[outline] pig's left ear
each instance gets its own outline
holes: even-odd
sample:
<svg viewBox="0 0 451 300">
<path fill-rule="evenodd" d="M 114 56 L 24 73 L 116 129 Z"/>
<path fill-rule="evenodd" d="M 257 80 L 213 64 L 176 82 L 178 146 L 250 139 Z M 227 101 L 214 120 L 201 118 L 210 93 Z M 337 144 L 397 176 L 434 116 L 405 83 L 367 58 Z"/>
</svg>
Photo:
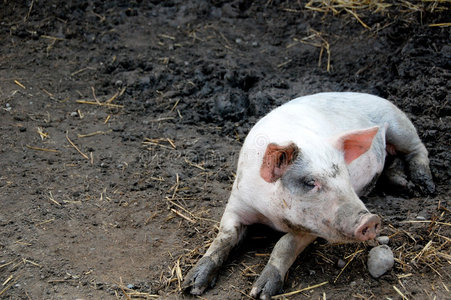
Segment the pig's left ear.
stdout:
<svg viewBox="0 0 451 300">
<path fill-rule="evenodd" d="M 370 128 L 359 130 L 350 131 L 340 135 L 333 138 L 332 143 L 334 147 L 344 152 L 345 163 L 349 164 L 370 149 L 373 140 L 380 127 L 376 126 Z"/>
<path fill-rule="evenodd" d="M 270 143 L 267 147 L 260 170 L 260 174 L 263 179 L 269 183 L 272 183 L 276 181 L 281 177 L 298 155 L 299 150 L 297 146 L 293 143 L 286 146 L 281 146 L 274 143 Z"/>
</svg>

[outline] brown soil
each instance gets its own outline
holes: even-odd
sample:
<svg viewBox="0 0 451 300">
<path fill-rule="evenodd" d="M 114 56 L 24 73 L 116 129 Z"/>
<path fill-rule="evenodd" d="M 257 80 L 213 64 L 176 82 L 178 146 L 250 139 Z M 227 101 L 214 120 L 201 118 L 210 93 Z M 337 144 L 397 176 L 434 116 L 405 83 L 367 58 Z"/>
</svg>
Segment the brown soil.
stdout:
<svg viewBox="0 0 451 300">
<path fill-rule="evenodd" d="M 359 12 L 361 20 L 373 29 L 367 30 L 350 14 L 328 15 L 306 9 L 303 1 L 161 1 L 4 1 L 0 5 L 0 196 L 0 296 L 9 299 L 126 299 L 135 297 L 192 298 L 180 293 L 178 277 L 183 276 L 204 251 L 215 234 L 233 180 L 237 156 L 244 137 L 254 123 L 272 108 L 298 96 L 323 91 L 358 91 L 372 93 L 390 99 L 410 116 L 430 152 L 431 168 L 438 189 L 435 197 L 403 196 L 379 187 L 367 200 L 368 209 L 383 216 L 385 229 L 396 257 L 395 267 L 380 279 L 374 279 L 367 273 L 366 258 L 371 247 L 368 243 L 332 246 L 320 240 L 308 248 L 291 268 L 285 283 L 286 292 L 325 282 L 327 284 L 291 297 L 295 299 L 351 299 L 401 299 L 400 292 L 410 299 L 451 299 L 450 231 L 451 47 L 451 29 L 447 27 L 428 25 L 450 21 L 448 12 L 422 13 L 391 8 L 383 14 Z M 205 292 L 205 299 L 246 299 L 255 276 L 262 270 L 278 234 L 258 226 L 221 270 L 216 287 Z M 344 270 L 336 265 L 340 258 L 349 263 Z M 330 72 L 327 71 L 327 45 L 330 50 Z"/>
</svg>

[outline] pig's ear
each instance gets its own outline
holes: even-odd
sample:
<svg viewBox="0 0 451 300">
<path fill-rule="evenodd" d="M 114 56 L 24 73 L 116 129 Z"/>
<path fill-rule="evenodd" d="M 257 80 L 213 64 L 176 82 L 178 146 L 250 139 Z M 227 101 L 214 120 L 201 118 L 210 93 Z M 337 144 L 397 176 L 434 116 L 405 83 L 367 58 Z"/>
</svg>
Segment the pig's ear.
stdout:
<svg viewBox="0 0 451 300">
<path fill-rule="evenodd" d="M 270 143 L 267 147 L 260 170 L 260 174 L 263 179 L 269 183 L 272 183 L 276 181 L 280 178 L 295 159 L 299 151 L 297 146 L 293 143 L 286 146 L 281 146 L 274 143 Z"/>
<path fill-rule="evenodd" d="M 370 149 L 373 140 L 379 129 L 376 125 L 375 127 L 347 132 L 338 136 L 334 138 L 332 142 L 335 148 L 343 151 L 344 153 L 345 163 L 349 164 Z"/>
</svg>

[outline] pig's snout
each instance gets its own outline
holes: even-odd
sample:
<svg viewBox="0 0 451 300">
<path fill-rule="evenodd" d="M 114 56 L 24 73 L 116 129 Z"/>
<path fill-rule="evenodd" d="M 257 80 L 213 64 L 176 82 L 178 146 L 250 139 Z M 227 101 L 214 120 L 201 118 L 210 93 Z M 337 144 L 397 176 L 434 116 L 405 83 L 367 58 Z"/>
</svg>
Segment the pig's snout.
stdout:
<svg viewBox="0 0 451 300">
<path fill-rule="evenodd" d="M 376 237 L 380 230 L 381 225 L 381 221 L 379 216 L 372 214 L 367 214 L 369 215 L 364 215 L 361 219 L 359 224 L 354 234 L 355 238 L 361 241 L 364 241 L 373 239 Z"/>
</svg>

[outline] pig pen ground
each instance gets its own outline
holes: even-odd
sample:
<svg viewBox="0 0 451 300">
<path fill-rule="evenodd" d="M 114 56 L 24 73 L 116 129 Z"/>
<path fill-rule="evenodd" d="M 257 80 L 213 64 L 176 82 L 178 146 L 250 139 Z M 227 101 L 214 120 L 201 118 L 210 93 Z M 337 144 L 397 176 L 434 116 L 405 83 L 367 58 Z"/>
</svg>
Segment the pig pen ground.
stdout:
<svg viewBox="0 0 451 300">
<path fill-rule="evenodd" d="M 362 91 L 382 96 L 397 104 L 411 118 L 430 153 L 431 168 L 437 187 L 437 195 L 404 194 L 390 190 L 381 183 L 365 201 L 368 208 L 383 217 L 383 235 L 388 235 L 395 258 L 395 267 L 377 280 L 367 272 L 366 259 L 373 244 L 330 245 L 320 239 L 303 252 L 289 271 L 284 287 L 284 292 L 296 292 L 288 299 L 451 299 L 450 124 L 451 58 L 450 1 L 310 1 L 115 1 L 2 1 L 0 7 L 0 299 L 192 299 L 180 292 L 181 279 L 205 251 L 214 236 L 233 181 L 238 153 L 246 134 L 257 120 L 271 109 L 295 97 L 323 91 Z M 263 268 L 279 234 L 256 226 L 221 270 L 215 287 L 204 294 L 201 299 L 247 299 L 252 283 Z"/>
</svg>

